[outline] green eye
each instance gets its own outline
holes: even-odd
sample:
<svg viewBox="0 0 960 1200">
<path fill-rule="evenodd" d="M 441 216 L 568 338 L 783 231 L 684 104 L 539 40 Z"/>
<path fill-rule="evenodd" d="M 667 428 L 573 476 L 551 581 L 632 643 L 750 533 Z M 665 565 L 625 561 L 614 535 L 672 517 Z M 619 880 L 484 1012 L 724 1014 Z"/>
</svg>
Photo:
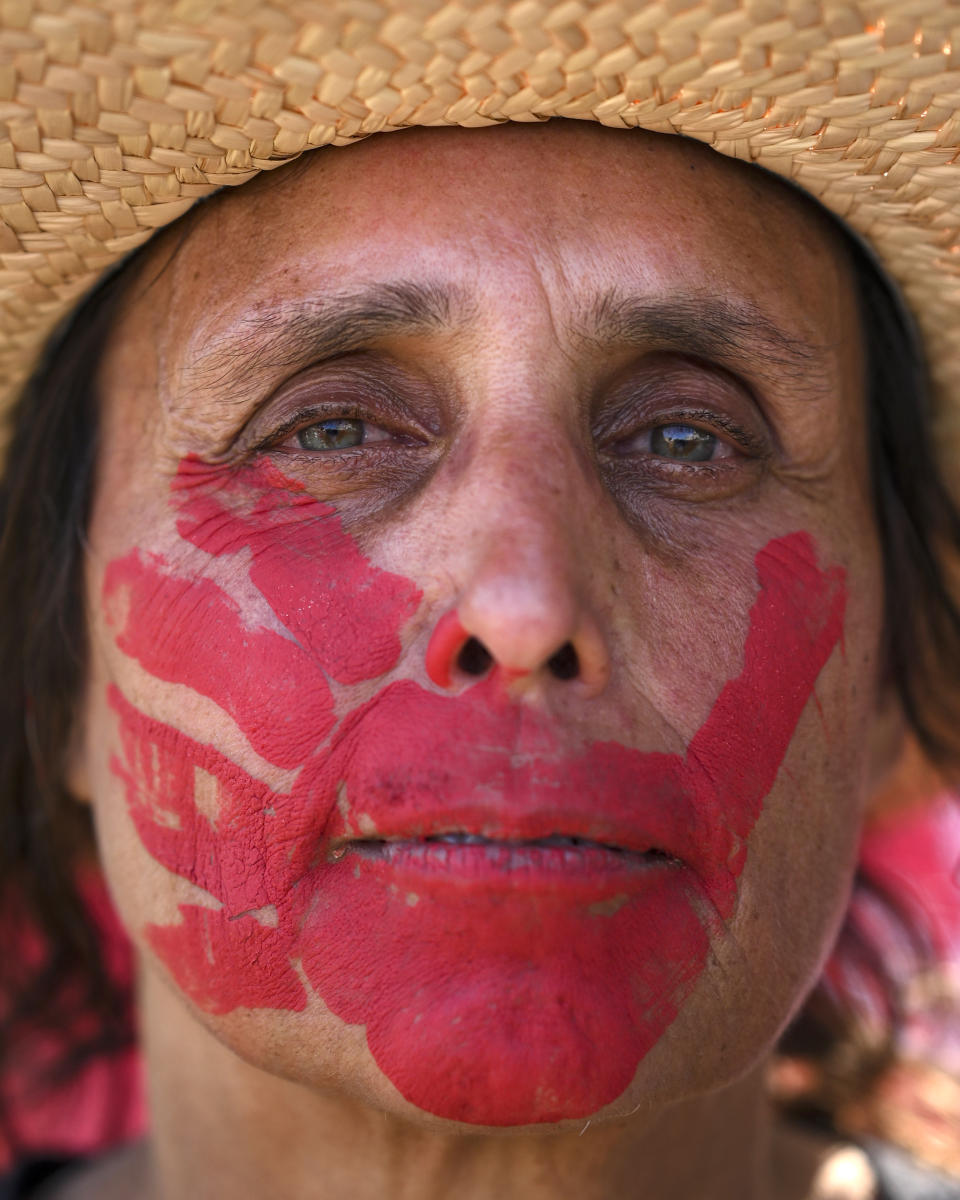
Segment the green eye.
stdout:
<svg viewBox="0 0 960 1200">
<path fill-rule="evenodd" d="M 365 432 L 365 424 L 362 420 L 349 418 L 335 418 L 319 421 L 297 432 L 297 441 L 302 450 L 323 451 L 338 450 L 355 447 L 363 443 Z"/>
<path fill-rule="evenodd" d="M 708 461 L 713 458 L 717 444 L 717 436 L 686 424 L 670 424 L 656 427 L 652 432 L 650 446 L 653 454 L 687 462 L 699 462 Z"/>
</svg>

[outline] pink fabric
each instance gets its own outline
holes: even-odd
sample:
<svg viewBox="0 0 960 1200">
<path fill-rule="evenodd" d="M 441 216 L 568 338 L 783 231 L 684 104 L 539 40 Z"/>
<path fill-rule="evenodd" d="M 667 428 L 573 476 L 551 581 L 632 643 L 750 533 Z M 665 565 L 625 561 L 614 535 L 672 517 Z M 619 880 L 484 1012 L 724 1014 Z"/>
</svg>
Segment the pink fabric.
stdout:
<svg viewBox="0 0 960 1200">
<path fill-rule="evenodd" d="M 943 962 L 960 965 L 960 795 L 942 792 L 929 806 L 918 806 L 881 818 L 869 827 L 862 844 L 861 859 L 916 915 L 931 939 L 936 956 Z"/>
<path fill-rule="evenodd" d="M 16 1067 L 3 1081 L 3 1098 L 15 1129 L 21 1155 L 51 1151 L 84 1156 L 137 1137 L 145 1131 L 147 1121 L 140 1055 L 135 1048 L 113 1058 L 93 1060 L 70 1084 L 53 1092 L 39 1090 L 34 1082 L 39 1071 L 59 1054 L 60 1039 L 49 1036 L 25 1037 L 18 1050 Z M 112 976 L 127 987 L 132 981 L 133 959 L 130 943 L 116 916 L 100 874 L 92 870 L 81 879 L 81 892 L 102 935 L 106 962 Z M 23 957 L 37 961 L 43 954 L 43 943 L 35 931 L 23 931 L 19 946 Z M 9 1166 L 15 1151 L 0 1129 L 0 1172 Z"/>
<path fill-rule="evenodd" d="M 892 916 L 888 906 L 866 895 L 854 902 L 860 927 L 883 955 L 883 965 L 900 986 L 904 1005 L 896 1046 L 901 1058 L 935 1064 L 944 1071 L 960 1076 L 960 795 L 944 792 L 931 799 L 882 814 L 866 828 L 861 849 L 861 862 L 886 895 L 899 907 L 903 919 Z M 854 1007 L 868 1026 L 872 1020 L 885 1029 L 888 1017 L 886 1000 L 877 979 L 841 941 L 825 970 L 826 983 Z M 925 939 L 932 962 L 917 976 L 917 948 L 910 931 Z"/>
</svg>

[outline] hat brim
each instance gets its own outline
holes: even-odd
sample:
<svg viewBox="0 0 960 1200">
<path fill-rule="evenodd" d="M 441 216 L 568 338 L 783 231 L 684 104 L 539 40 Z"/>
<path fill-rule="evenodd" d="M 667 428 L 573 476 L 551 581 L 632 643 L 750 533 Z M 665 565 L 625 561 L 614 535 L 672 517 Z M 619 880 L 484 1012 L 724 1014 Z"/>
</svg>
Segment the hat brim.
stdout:
<svg viewBox="0 0 960 1200">
<path fill-rule="evenodd" d="M 960 447 L 960 64 L 960 5 L 954 0 L 903 0 L 865 4 L 775 0 L 759 9 L 704 0 L 696 4 L 524 0 L 502 5 L 465 0 L 333 0 L 329 3 L 72 5 L 59 14 L 30 1 L 14 5 L 0 32 L 0 333 L 0 405 L 7 408 L 53 326 L 111 265 L 212 191 L 276 166 L 313 147 L 347 144 L 368 134 L 418 125 L 474 126 L 565 117 L 685 135 L 792 179 L 866 239 L 902 290 L 920 328 L 934 386 L 935 414 L 941 445 Z"/>
</svg>

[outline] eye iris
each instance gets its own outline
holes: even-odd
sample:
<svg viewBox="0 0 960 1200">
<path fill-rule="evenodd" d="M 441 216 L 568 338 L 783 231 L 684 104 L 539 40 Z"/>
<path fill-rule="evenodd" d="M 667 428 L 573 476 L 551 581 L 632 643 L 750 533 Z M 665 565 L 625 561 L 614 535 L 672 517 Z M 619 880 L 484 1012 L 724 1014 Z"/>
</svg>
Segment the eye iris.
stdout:
<svg viewBox="0 0 960 1200">
<path fill-rule="evenodd" d="M 299 431 L 297 437 L 300 447 L 306 450 L 323 451 L 350 448 L 362 444 L 364 433 L 364 422 L 358 419 L 336 418 L 320 421 Z"/>
<path fill-rule="evenodd" d="M 651 449 L 655 454 L 685 461 L 706 461 L 712 458 L 717 440 L 714 435 L 686 424 L 674 424 L 656 427 L 651 436 Z"/>
</svg>

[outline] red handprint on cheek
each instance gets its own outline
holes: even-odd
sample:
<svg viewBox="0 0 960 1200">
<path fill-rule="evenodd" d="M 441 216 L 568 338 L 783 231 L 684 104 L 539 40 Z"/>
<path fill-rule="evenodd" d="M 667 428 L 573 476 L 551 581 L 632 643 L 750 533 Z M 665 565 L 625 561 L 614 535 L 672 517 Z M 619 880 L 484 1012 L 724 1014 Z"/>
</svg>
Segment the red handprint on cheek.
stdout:
<svg viewBox="0 0 960 1200">
<path fill-rule="evenodd" d="M 175 577 L 163 557 L 135 552 L 108 565 L 104 585 L 105 606 L 109 615 L 127 606 L 126 618 L 116 637 L 118 646 L 160 680 L 183 684 L 212 699 L 235 720 L 253 748 L 266 760 L 282 768 L 298 767 L 330 732 L 334 724 L 333 699 L 324 671 L 291 639 L 268 629 L 247 627 L 235 605 L 211 579 Z"/>
<path fill-rule="evenodd" d="M 291 964 L 289 896 L 309 834 L 290 806 L 291 797 L 275 793 L 213 749 L 138 711 L 113 686 L 109 701 L 118 715 L 123 755 L 114 759 L 114 770 L 125 784 L 128 809 L 145 847 L 160 864 L 206 891 L 221 906 L 180 905 L 181 925 L 147 927 L 149 944 L 171 970 L 183 990 L 205 1011 L 222 1014 L 241 1006 L 303 1010 L 307 993 Z"/>
<path fill-rule="evenodd" d="M 419 604 L 420 592 L 408 579 L 374 568 L 343 529 L 333 510 L 298 488 L 267 463 L 222 480 L 216 475 L 217 492 L 211 492 L 211 469 L 195 458 L 182 463 L 173 492 L 183 515 L 177 526 L 182 537 L 215 556 L 248 547 L 251 553 L 250 576 L 279 619 L 315 663 L 336 681 L 349 685 L 376 678 L 393 667 L 401 654 L 399 630 Z"/>
<path fill-rule="evenodd" d="M 442 1117 L 492 1126 L 553 1121 L 595 1113 L 627 1087 L 639 1062 L 670 1024 L 708 960 L 711 924 L 732 914 L 749 837 L 818 677 L 843 633 L 844 572 L 820 567 L 811 538 L 799 533 L 772 541 L 755 556 L 758 585 L 740 676 L 727 681 L 685 755 L 645 753 L 614 743 L 565 744 L 545 714 L 511 702 L 493 677 L 453 697 L 428 691 L 411 681 L 393 681 L 337 722 L 328 675 L 340 684 L 377 677 L 397 664 L 401 629 L 421 598 L 412 582 L 369 565 L 330 511 L 267 465 L 229 475 L 188 460 L 173 487 L 181 537 L 210 556 L 236 556 L 277 617 L 277 629 L 249 628 L 237 607 L 210 578 L 183 580 L 159 558 L 135 553 L 111 565 L 104 584 L 120 648 L 160 678 L 193 687 L 226 710 L 265 760 L 298 771 L 289 792 L 271 789 L 213 748 L 138 711 L 114 688 L 122 751 L 115 763 L 139 837 L 156 860 L 209 895 L 209 904 L 182 904 L 180 924 L 148 927 L 145 935 L 182 989 L 212 1014 L 244 1006 L 302 1011 L 308 982 L 335 1015 L 366 1028 L 369 1049 L 388 1078 L 411 1102 Z M 573 865 L 557 869 L 557 852 L 512 848 L 560 833 L 588 843 Z M 447 829 L 485 836 L 487 846 L 437 847 L 429 839 Z M 372 831 L 384 842 L 337 859 L 329 849 Z"/>
<path fill-rule="evenodd" d="M 136 551 L 108 565 L 102 592 L 119 648 L 159 679 L 184 685 L 215 701 L 237 724 L 259 755 L 281 769 L 300 767 L 328 737 L 334 725 L 334 703 L 326 672 L 344 683 L 374 678 L 394 665 L 400 653 L 399 629 L 419 604 L 419 592 L 410 581 L 372 567 L 341 528 L 335 513 L 266 464 L 230 475 L 188 458 L 174 481 L 173 498 L 182 515 L 177 527 L 187 542 L 215 556 L 247 554 L 249 577 L 265 596 L 288 634 L 246 624 L 238 607 L 212 579 L 178 576 L 161 556 Z M 148 940 L 188 994 L 206 1010 L 220 1014 L 241 1006 L 302 1010 L 307 996 L 292 964 L 309 858 L 317 854 L 323 816 L 303 794 L 274 792 L 211 747 L 137 711 L 114 686 L 109 699 L 119 718 L 123 753 L 112 764 L 125 785 L 129 810 L 145 846 L 162 865 L 205 890 L 220 907 L 181 906 L 181 925 L 148 927 Z"/>
</svg>

